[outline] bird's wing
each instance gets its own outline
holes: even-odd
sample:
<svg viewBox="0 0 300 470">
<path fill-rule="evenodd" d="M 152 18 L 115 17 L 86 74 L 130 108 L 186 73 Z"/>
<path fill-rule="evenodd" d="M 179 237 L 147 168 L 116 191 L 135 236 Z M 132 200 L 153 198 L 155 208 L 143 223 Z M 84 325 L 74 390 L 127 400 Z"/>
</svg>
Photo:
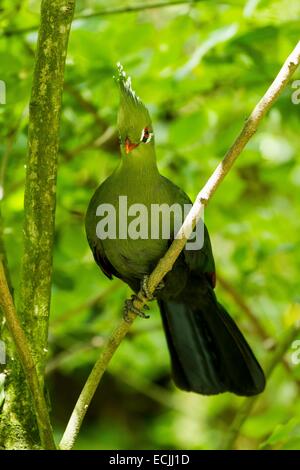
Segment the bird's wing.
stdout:
<svg viewBox="0 0 300 470">
<path fill-rule="evenodd" d="M 202 221 L 198 222 L 203 224 L 204 233 L 203 231 L 204 239 L 202 249 L 192 250 L 185 248 L 183 254 L 185 262 L 190 270 L 200 274 L 204 273 L 208 279 L 211 286 L 214 288 L 216 284 L 216 279 L 215 266 L 209 234 L 207 229 L 204 223 Z M 162 180 L 169 193 L 171 196 L 171 200 L 182 204 L 193 204 L 184 191 L 167 178 L 162 176 Z M 170 243 L 174 240 L 171 238 Z"/>
<path fill-rule="evenodd" d="M 186 263 L 191 271 L 198 273 L 205 273 L 212 287 L 214 288 L 216 284 L 216 277 L 215 266 L 209 234 L 204 223 L 204 241 L 202 249 L 192 250 L 185 249 L 184 254 Z"/>
<path fill-rule="evenodd" d="M 97 242 L 93 241 L 90 245 L 94 258 L 97 264 L 105 275 L 110 279 L 114 278 L 113 277 L 113 276 L 120 277 L 119 274 L 114 267 L 107 258 L 100 240 L 97 240 Z"/>
</svg>

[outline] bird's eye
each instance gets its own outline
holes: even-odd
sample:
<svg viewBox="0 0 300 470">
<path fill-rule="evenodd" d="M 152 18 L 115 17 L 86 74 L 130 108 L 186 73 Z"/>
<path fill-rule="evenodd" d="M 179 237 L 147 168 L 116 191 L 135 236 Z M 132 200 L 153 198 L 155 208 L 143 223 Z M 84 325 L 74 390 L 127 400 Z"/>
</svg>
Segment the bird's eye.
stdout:
<svg viewBox="0 0 300 470">
<path fill-rule="evenodd" d="M 150 131 L 148 127 L 144 128 L 142 132 L 140 141 L 147 144 L 148 143 L 150 142 L 153 136 L 153 132 Z"/>
</svg>

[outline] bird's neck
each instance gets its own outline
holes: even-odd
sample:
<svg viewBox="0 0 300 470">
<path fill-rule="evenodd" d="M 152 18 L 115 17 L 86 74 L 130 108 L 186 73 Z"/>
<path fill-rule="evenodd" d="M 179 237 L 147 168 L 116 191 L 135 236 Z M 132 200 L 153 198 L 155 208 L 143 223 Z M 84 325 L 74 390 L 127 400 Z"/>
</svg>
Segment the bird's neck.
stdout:
<svg viewBox="0 0 300 470">
<path fill-rule="evenodd" d="M 145 149 L 141 150 L 137 149 L 131 153 L 133 155 L 124 155 L 121 157 L 121 161 L 117 171 L 120 174 L 124 174 L 124 177 L 131 179 L 131 177 L 138 178 L 142 178 L 147 180 L 152 177 L 155 178 L 159 176 L 156 160 L 155 150 L 150 148 L 146 150 Z"/>
</svg>

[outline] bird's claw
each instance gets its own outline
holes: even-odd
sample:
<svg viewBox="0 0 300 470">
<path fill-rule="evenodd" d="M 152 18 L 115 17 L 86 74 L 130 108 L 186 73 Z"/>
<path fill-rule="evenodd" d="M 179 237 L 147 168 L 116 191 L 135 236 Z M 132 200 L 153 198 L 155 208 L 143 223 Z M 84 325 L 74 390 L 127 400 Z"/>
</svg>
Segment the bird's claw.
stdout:
<svg viewBox="0 0 300 470">
<path fill-rule="evenodd" d="M 142 318 L 146 319 L 150 318 L 150 315 L 146 315 L 142 310 L 135 307 L 134 305 L 134 301 L 137 300 L 143 301 L 137 295 L 133 294 L 130 299 L 127 299 L 124 306 L 123 311 L 123 317 L 125 321 L 130 322 L 130 312 L 131 312 Z M 149 309 L 148 305 L 144 305 L 143 308 L 145 310 L 149 310 Z"/>
<path fill-rule="evenodd" d="M 142 280 L 141 283 L 141 289 L 144 295 L 147 299 L 149 301 L 156 300 L 157 296 L 157 295 L 165 286 L 164 282 L 162 281 L 158 284 L 153 293 L 152 294 L 149 290 L 148 284 L 149 280 L 149 275 L 145 275 Z"/>
</svg>

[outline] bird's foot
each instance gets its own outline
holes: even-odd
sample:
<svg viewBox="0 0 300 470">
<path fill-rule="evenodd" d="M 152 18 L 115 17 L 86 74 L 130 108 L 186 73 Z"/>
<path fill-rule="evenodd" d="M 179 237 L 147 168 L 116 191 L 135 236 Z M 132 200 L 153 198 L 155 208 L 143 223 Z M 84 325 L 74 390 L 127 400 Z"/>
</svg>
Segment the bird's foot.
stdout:
<svg viewBox="0 0 300 470">
<path fill-rule="evenodd" d="M 149 290 L 148 284 L 149 280 L 149 275 L 145 275 L 142 280 L 141 283 L 141 289 L 144 295 L 147 299 L 149 301 L 156 300 L 158 294 L 165 286 L 164 282 L 162 281 L 158 284 L 153 293 L 152 294 Z"/>
<path fill-rule="evenodd" d="M 133 294 L 130 299 L 127 299 L 124 306 L 123 311 L 123 317 L 125 321 L 130 322 L 130 312 L 134 313 L 138 316 L 142 318 L 146 319 L 150 318 L 150 315 L 146 315 L 143 311 L 135 307 L 133 304 L 135 300 L 138 300 L 143 301 L 137 295 Z M 149 310 L 149 306 L 145 305 L 143 307 L 144 310 Z"/>
</svg>

